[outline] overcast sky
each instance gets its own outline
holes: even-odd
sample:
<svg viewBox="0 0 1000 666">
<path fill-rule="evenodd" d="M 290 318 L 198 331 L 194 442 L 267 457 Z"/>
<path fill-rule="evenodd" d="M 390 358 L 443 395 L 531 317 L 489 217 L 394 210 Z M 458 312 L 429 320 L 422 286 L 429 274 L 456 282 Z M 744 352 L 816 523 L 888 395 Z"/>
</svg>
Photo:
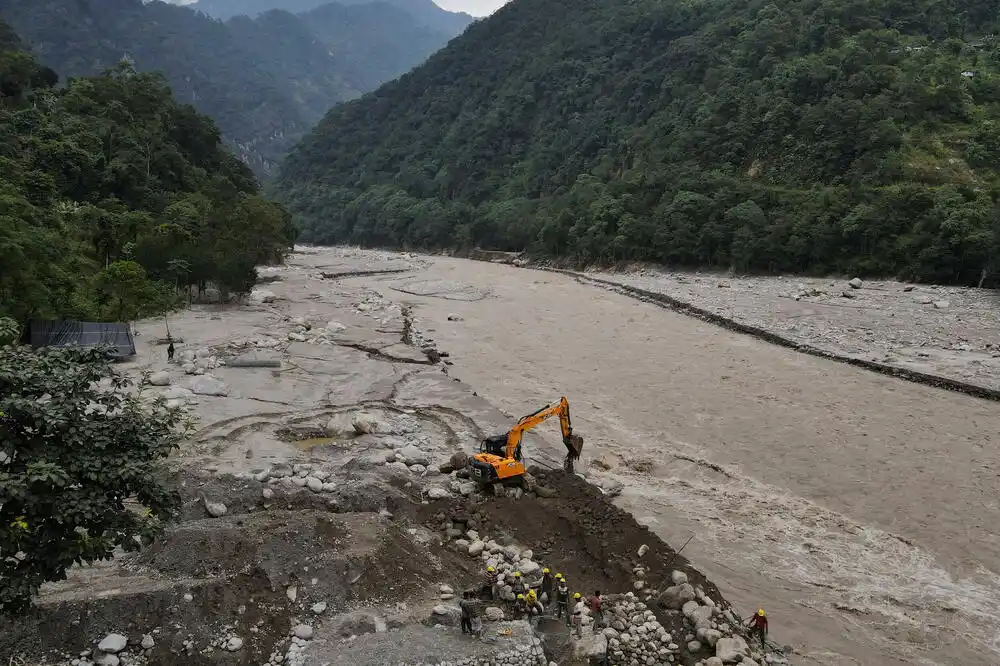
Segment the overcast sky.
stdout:
<svg viewBox="0 0 1000 666">
<path fill-rule="evenodd" d="M 506 4 L 507 0 L 434 0 L 435 3 L 444 8 L 451 11 L 463 11 L 475 16 L 484 16 L 491 13 L 503 5 Z"/>
</svg>

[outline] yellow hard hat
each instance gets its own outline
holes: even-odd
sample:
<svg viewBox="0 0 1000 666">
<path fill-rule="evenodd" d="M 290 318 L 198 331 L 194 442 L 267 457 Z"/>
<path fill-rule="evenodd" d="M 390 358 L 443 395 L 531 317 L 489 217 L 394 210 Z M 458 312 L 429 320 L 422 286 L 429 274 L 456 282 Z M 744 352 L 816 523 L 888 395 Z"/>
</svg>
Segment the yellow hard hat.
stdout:
<svg viewBox="0 0 1000 666">
<path fill-rule="evenodd" d="M 765 612 L 762 608 L 757 611 L 757 615 L 761 616 L 765 616 Z"/>
<path fill-rule="evenodd" d="M 574 594 L 574 599 L 578 599 L 581 598 L 581 594 L 578 592 Z"/>
<path fill-rule="evenodd" d="M 515 577 L 521 577 L 521 572 L 517 571 L 514 574 Z"/>
<path fill-rule="evenodd" d="M 518 594 L 517 597 L 517 599 L 522 600 L 524 599 L 524 595 L 522 594 Z"/>
<path fill-rule="evenodd" d="M 547 574 L 551 572 L 550 571 L 548 568 L 543 568 L 543 574 Z"/>
<path fill-rule="evenodd" d="M 563 574 L 559 573 L 555 573 L 555 578 L 560 579 L 564 579 Z"/>
<path fill-rule="evenodd" d="M 488 566 L 487 571 L 490 572 L 494 572 L 495 570 L 496 569 L 492 566 Z"/>
</svg>

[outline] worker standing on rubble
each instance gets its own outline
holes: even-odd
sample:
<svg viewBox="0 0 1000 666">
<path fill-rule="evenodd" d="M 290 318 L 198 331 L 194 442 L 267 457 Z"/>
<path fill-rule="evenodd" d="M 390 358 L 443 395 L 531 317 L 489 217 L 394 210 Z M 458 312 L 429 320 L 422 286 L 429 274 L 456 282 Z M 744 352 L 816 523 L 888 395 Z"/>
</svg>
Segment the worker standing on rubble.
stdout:
<svg viewBox="0 0 1000 666">
<path fill-rule="evenodd" d="M 589 601 L 589 607 L 593 617 L 595 630 L 601 628 L 603 625 L 603 621 L 602 598 L 601 593 L 598 589 Z"/>
<path fill-rule="evenodd" d="M 764 609 L 760 608 L 755 616 L 751 620 L 749 624 L 749 628 L 751 632 L 751 636 L 758 635 L 760 639 L 762 650 L 766 649 L 766 641 L 768 630 L 768 621 Z"/>
<path fill-rule="evenodd" d="M 539 597 L 543 604 L 548 604 L 552 601 L 552 597 L 554 582 L 553 576 L 548 568 L 543 569 L 541 579 L 533 583 L 531 587 L 535 587 L 539 589 Z"/>
<path fill-rule="evenodd" d="M 462 633 L 473 633 L 472 621 L 474 614 L 474 603 L 472 599 L 472 593 L 469 591 L 464 591 L 462 600 L 459 603 L 461 611 L 461 625 Z"/>
<path fill-rule="evenodd" d="M 544 613 L 544 606 L 539 602 L 537 594 L 534 589 L 529 589 L 525 595 L 525 600 L 529 616 L 537 616 Z"/>
<path fill-rule="evenodd" d="M 168 335 L 168 346 L 167 351 L 168 359 L 168 363 L 172 363 L 174 356 L 175 352 L 175 348 L 173 340 Z"/>
<path fill-rule="evenodd" d="M 573 596 L 575 603 L 572 620 L 577 638 L 582 638 L 582 630 L 583 618 L 587 611 L 586 604 L 580 592 L 575 592 Z"/>
<path fill-rule="evenodd" d="M 514 611 L 517 619 L 524 619 L 528 612 L 526 600 L 524 594 L 517 594 L 514 606 Z"/>
<path fill-rule="evenodd" d="M 561 619 L 565 613 L 567 626 L 570 626 L 571 618 L 568 610 L 569 590 L 568 585 L 561 575 L 557 573 L 558 582 L 555 594 L 556 594 L 557 619 Z"/>
<path fill-rule="evenodd" d="M 480 591 L 480 596 L 485 596 L 490 600 L 494 600 L 498 597 L 495 593 L 495 587 L 497 584 L 497 572 L 493 566 L 488 566 L 486 571 Z"/>
<path fill-rule="evenodd" d="M 522 579 L 522 575 L 520 571 L 515 571 L 513 575 L 514 579 L 514 582 L 512 586 L 512 590 L 515 595 L 523 595 L 526 591 L 526 587 Z"/>
</svg>

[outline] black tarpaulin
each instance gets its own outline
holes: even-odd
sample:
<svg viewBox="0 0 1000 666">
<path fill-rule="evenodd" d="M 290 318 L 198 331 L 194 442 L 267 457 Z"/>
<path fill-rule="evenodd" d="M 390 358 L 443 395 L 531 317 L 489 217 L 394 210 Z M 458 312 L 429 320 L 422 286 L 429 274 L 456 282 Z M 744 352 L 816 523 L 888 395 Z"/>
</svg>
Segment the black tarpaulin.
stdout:
<svg viewBox="0 0 1000 666">
<path fill-rule="evenodd" d="M 27 338 L 33 348 L 76 345 L 87 347 L 109 347 L 114 355 L 121 358 L 134 356 L 136 351 L 129 323 L 117 322 L 104 323 L 96 322 L 85 322 L 65 320 L 31 320 L 28 325 Z"/>
</svg>

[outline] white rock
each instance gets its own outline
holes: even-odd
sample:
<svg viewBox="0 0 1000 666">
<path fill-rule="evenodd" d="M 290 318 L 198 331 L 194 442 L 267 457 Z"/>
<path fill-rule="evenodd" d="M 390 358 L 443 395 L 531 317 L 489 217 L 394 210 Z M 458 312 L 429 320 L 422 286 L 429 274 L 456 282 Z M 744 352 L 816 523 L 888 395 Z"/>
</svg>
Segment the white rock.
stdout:
<svg viewBox="0 0 1000 666">
<path fill-rule="evenodd" d="M 218 379 L 211 375 L 201 375 L 196 377 L 190 381 L 189 386 L 190 390 L 195 394 L 199 395 L 220 396 L 228 396 L 230 391 L 229 387 Z"/>
<path fill-rule="evenodd" d="M 500 621 L 504 620 L 505 616 L 504 612 L 501 608 L 492 606 L 486 608 L 484 612 L 487 620 L 494 621 Z"/>
<path fill-rule="evenodd" d="M 933 301 L 933 305 L 935 309 L 946 309 L 950 307 L 950 301 L 941 300 L 939 301 Z"/>
<path fill-rule="evenodd" d="M 193 595 L 189 593 L 185 593 L 183 596 L 183 600 L 186 602 L 190 602 L 193 601 Z"/>
<path fill-rule="evenodd" d="M 523 559 L 518 563 L 518 568 L 524 576 L 530 576 L 535 574 L 540 571 L 541 567 L 539 564 L 529 559 Z"/>
<path fill-rule="evenodd" d="M 155 642 L 152 636 L 148 634 L 143 636 L 140 644 L 143 649 L 147 650 L 151 649 L 155 646 Z"/>
<path fill-rule="evenodd" d="M 297 598 L 297 586 L 289 586 L 286 590 L 286 596 L 289 600 L 294 603 Z"/>
<path fill-rule="evenodd" d="M 743 657 L 749 654 L 749 649 L 744 639 L 738 636 L 723 638 L 718 640 L 715 646 L 716 652 L 716 656 L 724 663 L 737 663 L 741 661 Z"/>
<path fill-rule="evenodd" d="M 480 539 L 476 539 L 476 540 L 469 544 L 469 555 L 476 556 L 483 552 L 483 549 L 487 546 Z"/>
<path fill-rule="evenodd" d="M 325 326 L 326 330 L 331 334 L 339 333 L 346 330 L 346 326 L 336 321 L 331 321 Z"/>
<path fill-rule="evenodd" d="M 317 493 L 322 492 L 323 488 L 323 484 L 320 480 L 313 476 L 309 476 L 306 480 L 306 484 L 310 490 Z"/>
<path fill-rule="evenodd" d="M 327 608 L 327 604 L 324 600 L 324 602 L 319 602 L 315 604 L 310 608 L 313 613 L 318 615 L 323 613 Z"/>
<path fill-rule="evenodd" d="M 106 653 L 116 654 L 124 650 L 127 644 L 127 637 L 123 635 L 115 633 L 110 633 L 98 645 L 99 650 Z"/>
<path fill-rule="evenodd" d="M 863 281 L 859 278 L 855 277 L 848 282 L 849 286 L 854 289 L 859 289 L 863 286 Z"/>
<path fill-rule="evenodd" d="M 676 585 L 681 585 L 688 582 L 688 578 L 685 572 L 677 570 L 673 570 L 671 574 L 671 578 L 675 586 Z"/>
<path fill-rule="evenodd" d="M 114 654 L 104 654 L 94 662 L 98 666 L 117 666 L 121 663 L 119 658 Z"/>
<path fill-rule="evenodd" d="M 310 640 L 313 635 L 313 629 L 310 625 L 300 624 L 293 629 L 294 636 L 300 639 L 305 640 Z"/>
<path fill-rule="evenodd" d="M 378 433 L 380 425 L 375 416 L 367 412 L 357 412 L 352 419 L 352 427 L 357 434 L 369 434 Z"/>
<path fill-rule="evenodd" d="M 210 502 L 206 499 L 204 499 L 204 505 L 207 513 L 214 518 L 219 518 L 225 516 L 227 512 L 227 508 L 225 504 L 220 502 Z"/>
<path fill-rule="evenodd" d="M 323 492 L 331 493 L 329 492 L 335 492 L 337 488 L 337 484 L 333 482 L 327 482 L 322 484 L 322 488 Z"/>
<path fill-rule="evenodd" d="M 439 586 L 439 592 L 442 594 L 453 594 L 454 590 L 451 585 L 443 584 Z"/>
<path fill-rule="evenodd" d="M 439 486 L 433 486 L 427 489 L 427 494 L 428 498 L 433 500 L 446 498 L 450 496 L 449 492 L 445 489 Z"/>
<path fill-rule="evenodd" d="M 291 341 L 305 342 L 308 338 L 306 336 L 300 333 L 296 332 L 291 332 L 287 334 L 287 338 Z"/>
<path fill-rule="evenodd" d="M 476 490 L 476 486 L 475 482 L 463 482 L 459 484 L 459 490 L 460 494 L 467 497 L 473 494 Z"/>
<path fill-rule="evenodd" d="M 164 371 L 159 371 L 151 374 L 149 378 L 149 383 L 154 386 L 168 386 L 170 383 L 170 374 Z"/>
<path fill-rule="evenodd" d="M 249 301 L 253 304 L 271 303 L 276 299 L 276 295 L 272 292 L 267 290 L 259 290 L 255 289 L 250 293 Z"/>
<path fill-rule="evenodd" d="M 402 456 L 408 465 L 421 465 L 426 467 L 430 462 L 430 456 L 414 445 L 410 444 L 397 451 L 398 454 Z"/>
<path fill-rule="evenodd" d="M 418 464 L 410 464 L 409 467 L 410 471 L 415 474 L 423 474 L 427 469 L 424 465 Z"/>
<path fill-rule="evenodd" d="M 242 638 L 234 636 L 229 638 L 226 644 L 225 648 L 227 651 L 234 652 L 239 651 L 243 646 L 244 642 Z"/>
<path fill-rule="evenodd" d="M 642 544 L 637 551 L 638 557 L 642 557 L 647 553 L 649 549 L 648 545 L 644 544 Z"/>
<path fill-rule="evenodd" d="M 264 488 L 262 491 L 262 496 L 265 500 L 269 500 L 273 499 L 274 495 L 274 491 L 270 488 Z"/>
</svg>

